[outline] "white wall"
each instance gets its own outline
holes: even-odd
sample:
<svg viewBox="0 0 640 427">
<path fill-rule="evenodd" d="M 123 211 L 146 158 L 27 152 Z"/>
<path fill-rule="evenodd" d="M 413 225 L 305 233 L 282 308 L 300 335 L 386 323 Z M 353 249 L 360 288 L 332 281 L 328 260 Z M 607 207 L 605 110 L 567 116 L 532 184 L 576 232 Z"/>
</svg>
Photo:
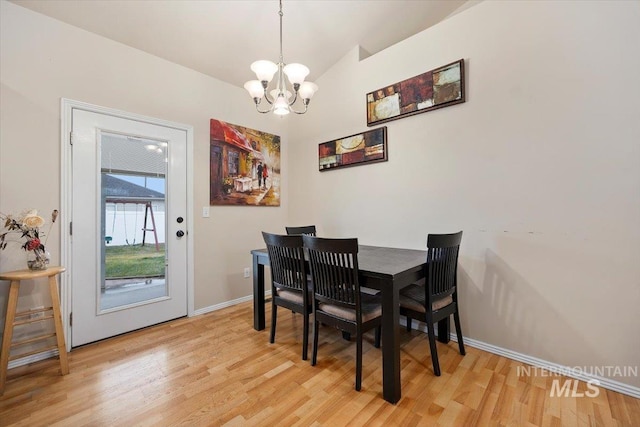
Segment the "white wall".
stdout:
<svg viewBox="0 0 640 427">
<path fill-rule="evenodd" d="M 0 211 L 10 213 L 32 206 L 46 213 L 60 206 L 60 98 L 67 98 L 194 126 L 194 164 L 195 260 L 195 310 L 251 295 L 251 280 L 243 278 L 243 268 L 251 265 L 250 250 L 264 245 L 259 230 L 284 230 L 288 197 L 282 197 L 282 207 L 211 207 L 211 218 L 200 218 L 202 207 L 209 205 L 209 119 L 214 118 L 282 136 L 283 193 L 286 194 L 288 177 L 286 148 L 288 144 L 285 126 L 287 121 L 255 113 L 250 98 L 243 89 L 229 85 L 194 71 L 60 22 L 5 1 L 0 2 Z M 0 271 L 6 271 L 25 267 L 26 255 L 20 251 L 0 251 Z M 45 293 L 37 283 L 25 283 L 21 290 L 20 307 L 42 305 L 38 302 Z M 58 228 L 53 231 L 48 245 L 55 262 L 59 262 L 60 238 Z M 0 282 L 0 315 L 4 318 L 8 282 Z"/>
<path fill-rule="evenodd" d="M 461 256 L 460 283 L 463 329 L 465 336 L 567 366 L 638 365 L 640 350 L 640 99 L 640 3 L 636 1 L 506 2 L 487 1 L 361 62 L 357 47 L 317 81 L 323 94 L 312 101 L 307 121 L 293 124 L 290 134 L 291 171 L 296 180 L 291 183 L 290 223 L 315 223 L 322 235 L 358 237 L 363 244 L 425 248 L 427 233 L 464 231 Z M 365 94 L 461 58 L 465 58 L 468 102 L 387 123 L 389 162 L 318 173 L 317 144 L 367 130 Z M 614 378 L 622 382 L 640 387 L 640 378 Z"/>
</svg>

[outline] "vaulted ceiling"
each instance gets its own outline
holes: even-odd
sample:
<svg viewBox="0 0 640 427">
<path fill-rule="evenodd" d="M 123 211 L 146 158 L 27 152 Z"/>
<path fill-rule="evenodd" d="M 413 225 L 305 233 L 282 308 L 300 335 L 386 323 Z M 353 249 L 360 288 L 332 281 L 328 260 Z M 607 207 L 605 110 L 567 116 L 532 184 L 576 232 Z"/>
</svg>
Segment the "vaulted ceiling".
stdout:
<svg viewBox="0 0 640 427">
<path fill-rule="evenodd" d="M 267 59 L 277 63 L 279 56 L 279 31 L 278 0 L 201 0 L 14 0 L 13 3 L 192 69 L 237 86 L 242 86 L 245 81 L 255 78 L 248 66 L 257 59 Z M 301 62 L 312 70 L 307 80 L 315 80 L 357 44 L 370 54 L 376 53 L 480 2 L 479 0 L 283 0 L 283 53 L 285 63 Z"/>
</svg>

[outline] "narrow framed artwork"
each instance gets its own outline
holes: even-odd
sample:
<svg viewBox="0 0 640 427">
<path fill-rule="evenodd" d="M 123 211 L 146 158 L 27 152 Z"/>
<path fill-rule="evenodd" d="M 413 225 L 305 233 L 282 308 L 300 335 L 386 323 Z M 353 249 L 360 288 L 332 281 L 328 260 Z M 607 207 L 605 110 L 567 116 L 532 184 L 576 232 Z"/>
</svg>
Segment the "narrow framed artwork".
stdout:
<svg viewBox="0 0 640 427">
<path fill-rule="evenodd" d="M 386 126 L 338 139 L 319 144 L 319 170 L 324 171 L 338 168 L 361 165 L 376 162 L 388 161 L 387 142 L 387 129 Z"/>
<path fill-rule="evenodd" d="M 465 102 L 464 58 L 454 62 L 392 85 L 377 90 L 367 94 L 367 127 L 393 120 Z"/>
<path fill-rule="evenodd" d="M 241 126 L 231 124 L 211 118 L 210 123 L 210 205 L 276 206 L 280 206 L 280 137 L 275 135 Z"/>
</svg>

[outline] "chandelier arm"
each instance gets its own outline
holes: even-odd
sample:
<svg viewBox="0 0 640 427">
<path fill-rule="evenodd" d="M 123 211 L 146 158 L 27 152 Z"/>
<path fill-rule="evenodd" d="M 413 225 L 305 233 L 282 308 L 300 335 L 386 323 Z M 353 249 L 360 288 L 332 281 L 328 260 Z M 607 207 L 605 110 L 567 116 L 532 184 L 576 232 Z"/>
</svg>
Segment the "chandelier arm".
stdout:
<svg viewBox="0 0 640 427">
<path fill-rule="evenodd" d="M 292 101 L 290 103 L 289 101 L 289 106 L 293 106 L 293 105 L 296 101 L 298 98 L 298 93 L 296 90 L 294 93 L 294 97 Z"/>
<path fill-rule="evenodd" d="M 290 106 L 290 111 L 296 114 L 297 114 L 301 115 L 306 113 L 308 108 L 308 101 L 306 102 L 304 102 L 304 110 L 302 111 L 297 111 Z"/>
<path fill-rule="evenodd" d="M 269 96 L 266 89 L 263 97 L 267 102 L 269 105 L 273 105 L 273 102 L 276 100 L 270 99 L 269 100 Z"/>
<path fill-rule="evenodd" d="M 269 97 L 268 90 L 267 92 L 269 82 L 265 80 L 263 81 L 261 81 L 261 82 L 263 89 L 263 97 L 268 103 L 268 104 L 272 105 L 275 100 L 273 99 L 269 99 Z M 258 102 L 258 104 L 261 100 L 261 99 Z"/>
<path fill-rule="evenodd" d="M 259 109 L 259 103 L 254 104 L 256 105 L 256 111 L 263 114 L 268 113 L 272 111 L 272 109 L 270 108 L 264 111 L 263 111 Z"/>
</svg>

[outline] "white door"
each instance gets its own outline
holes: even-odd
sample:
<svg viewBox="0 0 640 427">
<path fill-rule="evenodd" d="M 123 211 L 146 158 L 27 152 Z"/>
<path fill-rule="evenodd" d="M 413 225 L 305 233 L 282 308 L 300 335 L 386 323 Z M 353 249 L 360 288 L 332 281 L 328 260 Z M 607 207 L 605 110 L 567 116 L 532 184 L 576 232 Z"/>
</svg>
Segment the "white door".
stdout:
<svg viewBox="0 0 640 427">
<path fill-rule="evenodd" d="M 187 315 L 187 274 L 188 256 L 187 233 L 187 135 L 186 130 L 73 107 L 72 114 L 72 162 L 71 264 L 71 347 L 77 346 Z"/>
</svg>

